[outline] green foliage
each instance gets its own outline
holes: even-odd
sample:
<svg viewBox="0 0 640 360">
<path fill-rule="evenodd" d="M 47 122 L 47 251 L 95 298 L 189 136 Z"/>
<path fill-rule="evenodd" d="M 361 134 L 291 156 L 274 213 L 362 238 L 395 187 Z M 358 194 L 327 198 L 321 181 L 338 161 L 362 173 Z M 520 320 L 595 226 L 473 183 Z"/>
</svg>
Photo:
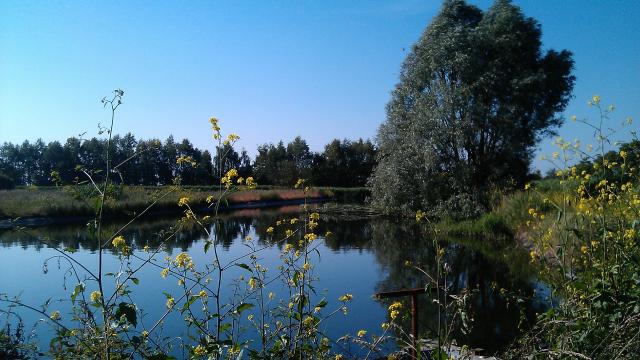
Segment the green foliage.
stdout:
<svg viewBox="0 0 640 360">
<path fill-rule="evenodd" d="M 24 326 L 20 320 L 13 331 L 11 325 L 7 322 L 6 327 L 0 329 L 0 359 L 13 360 L 31 359 L 34 354 L 32 347 L 25 339 Z"/>
<path fill-rule="evenodd" d="M 560 151 L 554 154 L 553 161 L 558 171 L 555 179 L 532 185 L 532 190 L 546 207 L 539 207 L 532 203 L 529 210 L 526 231 L 532 241 L 531 261 L 540 265 L 542 275 L 552 286 L 554 296 L 560 300 L 557 307 L 540 316 L 534 329 L 518 341 L 506 356 L 519 359 L 526 355 L 531 358 L 636 359 L 640 354 L 640 239 L 639 235 L 640 189 L 636 138 L 616 152 L 605 150 L 612 140 L 604 134 L 603 123 L 607 122 L 614 107 L 602 109 L 598 95 L 589 103 L 598 109 L 601 118 L 594 123 L 583 121 L 594 129 L 597 144 L 594 155 L 590 146 L 585 150 L 579 145 L 557 140 Z M 607 133 L 613 135 L 613 130 L 607 128 Z M 578 166 L 570 164 L 580 160 Z"/>
<path fill-rule="evenodd" d="M 446 1 L 442 9 L 414 46 L 402 66 L 400 79 L 387 106 L 387 118 L 378 131 L 378 163 L 372 179 L 373 204 L 387 213 L 429 209 L 453 196 L 461 194 L 475 195 L 492 187 L 502 187 L 520 184 L 525 181 L 534 148 L 538 140 L 562 123 L 557 115 L 567 105 L 574 80 L 571 74 L 573 63 L 570 52 L 541 51 L 540 27 L 534 19 L 525 17 L 518 7 L 507 1 L 499 0 L 485 13 L 461 1 Z"/>
<path fill-rule="evenodd" d="M 0 173 L 0 190 L 13 189 L 15 185 L 13 179 L 6 175 L 2 173 Z"/>
</svg>

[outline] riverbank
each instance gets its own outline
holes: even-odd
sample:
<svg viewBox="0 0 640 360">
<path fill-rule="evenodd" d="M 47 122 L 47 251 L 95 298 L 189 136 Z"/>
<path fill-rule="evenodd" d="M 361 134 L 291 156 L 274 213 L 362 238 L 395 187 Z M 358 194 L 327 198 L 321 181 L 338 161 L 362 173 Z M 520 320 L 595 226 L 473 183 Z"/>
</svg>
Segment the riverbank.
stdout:
<svg viewBox="0 0 640 360">
<path fill-rule="evenodd" d="M 78 221 L 95 215 L 96 194 L 88 187 L 68 187 L 32 187 L 0 191 L 0 227 L 35 226 Z M 179 198 L 188 197 L 190 206 L 195 210 L 204 212 L 211 211 L 209 197 L 217 198 L 219 193 L 214 187 L 124 186 L 112 189 L 104 207 L 104 213 L 106 217 L 134 216 L 144 211 L 154 214 L 180 213 L 183 209 L 178 206 Z M 313 188 L 306 193 L 302 190 L 270 187 L 261 187 L 256 189 L 233 193 L 226 197 L 221 206 L 223 210 L 270 207 L 305 203 L 305 197 L 308 202 L 317 202 L 362 203 L 370 191 L 365 188 Z"/>
</svg>

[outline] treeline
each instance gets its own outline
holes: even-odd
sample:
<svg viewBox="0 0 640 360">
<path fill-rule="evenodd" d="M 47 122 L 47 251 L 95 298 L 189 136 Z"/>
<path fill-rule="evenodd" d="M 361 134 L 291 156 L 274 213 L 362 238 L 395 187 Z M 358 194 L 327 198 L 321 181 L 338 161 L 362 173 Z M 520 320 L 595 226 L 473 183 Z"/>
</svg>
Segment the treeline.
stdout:
<svg viewBox="0 0 640 360">
<path fill-rule="evenodd" d="M 131 134 L 113 136 L 110 147 L 111 178 L 117 182 L 129 185 L 170 185 L 177 177 L 184 185 L 213 185 L 219 183 L 220 166 L 223 173 L 232 168 L 236 168 L 242 177 L 253 176 L 261 185 L 290 185 L 300 178 L 308 179 L 312 184 L 322 186 L 364 186 L 375 165 L 376 149 L 371 141 L 334 140 L 326 146 L 323 152 L 312 152 L 304 139 L 297 137 L 286 145 L 281 141 L 277 144 L 266 144 L 259 146 L 257 156 L 252 160 L 245 149 L 239 152 L 227 145 L 215 150 L 214 154 L 197 148 L 187 139 L 178 142 L 171 136 L 164 141 L 158 139 L 138 140 Z M 34 142 L 25 141 L 21 144 L 4 143 L 0 148 L 0 188 L 27 185 L 45 186 L 54 184 L 51 174 L 54 170 L 62 183 L 71 183 L 78 179 L 85 180 L 84 170 L 98 180 L 103 177 L 106 166 L 107 140 L 94 138 L 87 140 L 70 137 L 64 144 L 57 141 L 46 143 L 40 139 Z M 190 158 L 190 163 L 175 161 L 182 157 Z M 224 159 L 222 163 L 218 160 L 220 155 Z"/>
</svg>

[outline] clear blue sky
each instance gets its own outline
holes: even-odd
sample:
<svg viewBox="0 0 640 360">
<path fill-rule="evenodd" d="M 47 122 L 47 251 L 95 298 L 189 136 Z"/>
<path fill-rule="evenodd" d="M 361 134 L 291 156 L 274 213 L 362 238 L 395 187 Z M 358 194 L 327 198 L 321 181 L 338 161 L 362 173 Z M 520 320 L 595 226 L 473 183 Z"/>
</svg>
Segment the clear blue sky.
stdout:
<svg viewBox="0 0 640 360">
<path fill-rule="evenodd" d="M 407 51 L 440 8 L 440 0 L 332 1 L 41 1 L 0 0 L 0 142 L 21 142 L 26 139 L 62 140 L 86 131 L 88 136 L 97 135 L 97 123 L 109 120 L 98 101 L 117 87 L 125 89 L 125 103 L 118 114 L 116 133 L 132 132 L 137 138 L 188 138 L 199 147 L 212 149 L 207 119 L 214 115 L 221 119 L 223 130 L 237 132 L 242 138 L 241 145 L 254 154 L 257 144 L 302 136 L 316 152 L 333 138 L 373 138 L 385 116 L 384 109 Z M 526 14 L 542 23 L 544 48 L 568 49 L 574 52 L 577 81 L 573 99 L 565 115 L 592 116 L 586 103 L 594 93 L 601 95 L 605 104 L 616 103 L 619 123 L 629 115 L 640 121 L 640 1 L 516 0 Z M 559 131 L 566 139 L 590 136 L 587 130 L 570 122 Z M 472 0 L 472 4 L 486 10 L 492 1 Z M 544 152 L 553 151 L 548 140 L 541 145 Z M 548 168 L 536 160 L 536 167 Z"/>
</svg>

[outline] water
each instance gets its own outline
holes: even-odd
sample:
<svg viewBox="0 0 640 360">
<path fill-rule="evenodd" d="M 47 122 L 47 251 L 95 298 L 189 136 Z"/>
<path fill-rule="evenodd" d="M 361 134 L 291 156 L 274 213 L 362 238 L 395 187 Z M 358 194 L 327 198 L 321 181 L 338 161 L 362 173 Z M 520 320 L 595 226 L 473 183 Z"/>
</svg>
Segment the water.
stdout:
<svg viewBox="0 0 640 360">
<path fill-rule="evenodd" d="M 389 321 L 387 311 L 388 302 L 380 302 L 372 297 L 377 292 L 424 286 L 426 276 L 404 265 L 407 259 L 433 276 L 436 271 L 433 240 L 426 239 L 416 224 L 377 219 L 350 219 L 329 217 L 321 220 L 317 233 L 323 234 L 329 229 L 334 236 L 318 239 L 318 256 L 314 257 L 313 275 L 317 277 L 315 302 L 326 297 L 329 311 L 339 306 L 338 297 L 346 292 L 354 295 L 347 315 L 337 314 L 321 324 L 321 330 L 334 341 L 346 334 L 355 334 L 361 329 L 367 330 L 369 335 L 382 333 L 381 323 Z M 517 250 L 508 239 L 440 239 L 440 244 L 446 247 L 444 261 L 449 272 L 447 278 L 452 294 L 469 293 L 465 315 L 471 320 L 466 328 L 457 323 L 451 334 L 458 344 L 467 344 L 492 354 L 507 346 L 517 333 L 519 325 L 525 326 L 532 321 L 536 313 L 545 309 L 547 291 L 528 264 L 527 255 Z M 37 307 L 51 299 L 47 312 L 61 310 L 64 323 L 69 323 L 69 296 L 77 282 L 74 271 L 66 260 L 60 259 L 55 249 L 74 249 L 73 258 L 94 272 L 97 268 L 96 244 L 88 238 L 83 223 L 15 231 L 0 231 L 0 293 L 19 297 L 22 302 Z M 219 250 L 221 262 L 225 264 L 247 253 L 245 238 L 251 235 L 264 250 L 258 253 L 260 263 L 275 272 L 281 262 L 279 255 L 284 244 L 275 244 L 267 242 L 266 229 L 281 218 L 295 216 L 298 207 L 288 207 L 275 210 L 245 210 L 225 215 L 220 226 L 210 229 L 217 233 L 221 242 Z M 165 310 L 166 299 L 163 293 L 179 294 L 176 280 L 161 278 L 160 267 L 146 265 L 136 276 L 141 282 L 133 287 L 133 299 L 146 314 L 140 321 L 139 328 L 149 328 Z M 173 257 L 183 251 L 188 252 L 196 264 L 212 263 L 213 251 L 203 252 L 205 233 L 194 228 L 181 232 L 169 242 L 158 258 Z M 160 218 L 140 221 L 126 229 L 123 235 L 140 249 L 146 245 L 154 250 L 165 230 L 175 223 L 175 219 Z M 438 308 L 434 303 L 435 295 L 420 295 L 419 328 L 424 335 L 433 334 L 438 325 Z M 13 309 L 37 338 L 45 349 L 52 334 L 52 328 L 39 320 L 42 315 L 26 309 Z M 162 331 L 165 336 L 185 339 L 185 325 L 176 313 L 166 319 Z M 225 273 L 223 286 L 226 296 L 232 293 L 233 280 L 249 273 L 239 267 L 233 267 Z M 105 272 L 118 272 L 119 261 L 116 254 L 107 251 L 105 258 Z M 268 290 L 276 293 L 276 300 L 283 295 L 283 289 L 276 280 Z M 410 330 L 410 319 L 404 319 L 405 332 Z M 115 229 L 123 224 L 108 224 L 107 229 Z M 86 281 L 89 293 L 96 285 Z M 83 281 L 82 271 L 76 265 L 75 269 Z M 7 310 L 7 303 L 0 303 L 0 310 Z M 346 351 L 358 351 L 343 345 Z M 135 254 L 146 256 L 141 250 Z M 141 262 L 133 259 L 133 265 Z"/>
</svg>

